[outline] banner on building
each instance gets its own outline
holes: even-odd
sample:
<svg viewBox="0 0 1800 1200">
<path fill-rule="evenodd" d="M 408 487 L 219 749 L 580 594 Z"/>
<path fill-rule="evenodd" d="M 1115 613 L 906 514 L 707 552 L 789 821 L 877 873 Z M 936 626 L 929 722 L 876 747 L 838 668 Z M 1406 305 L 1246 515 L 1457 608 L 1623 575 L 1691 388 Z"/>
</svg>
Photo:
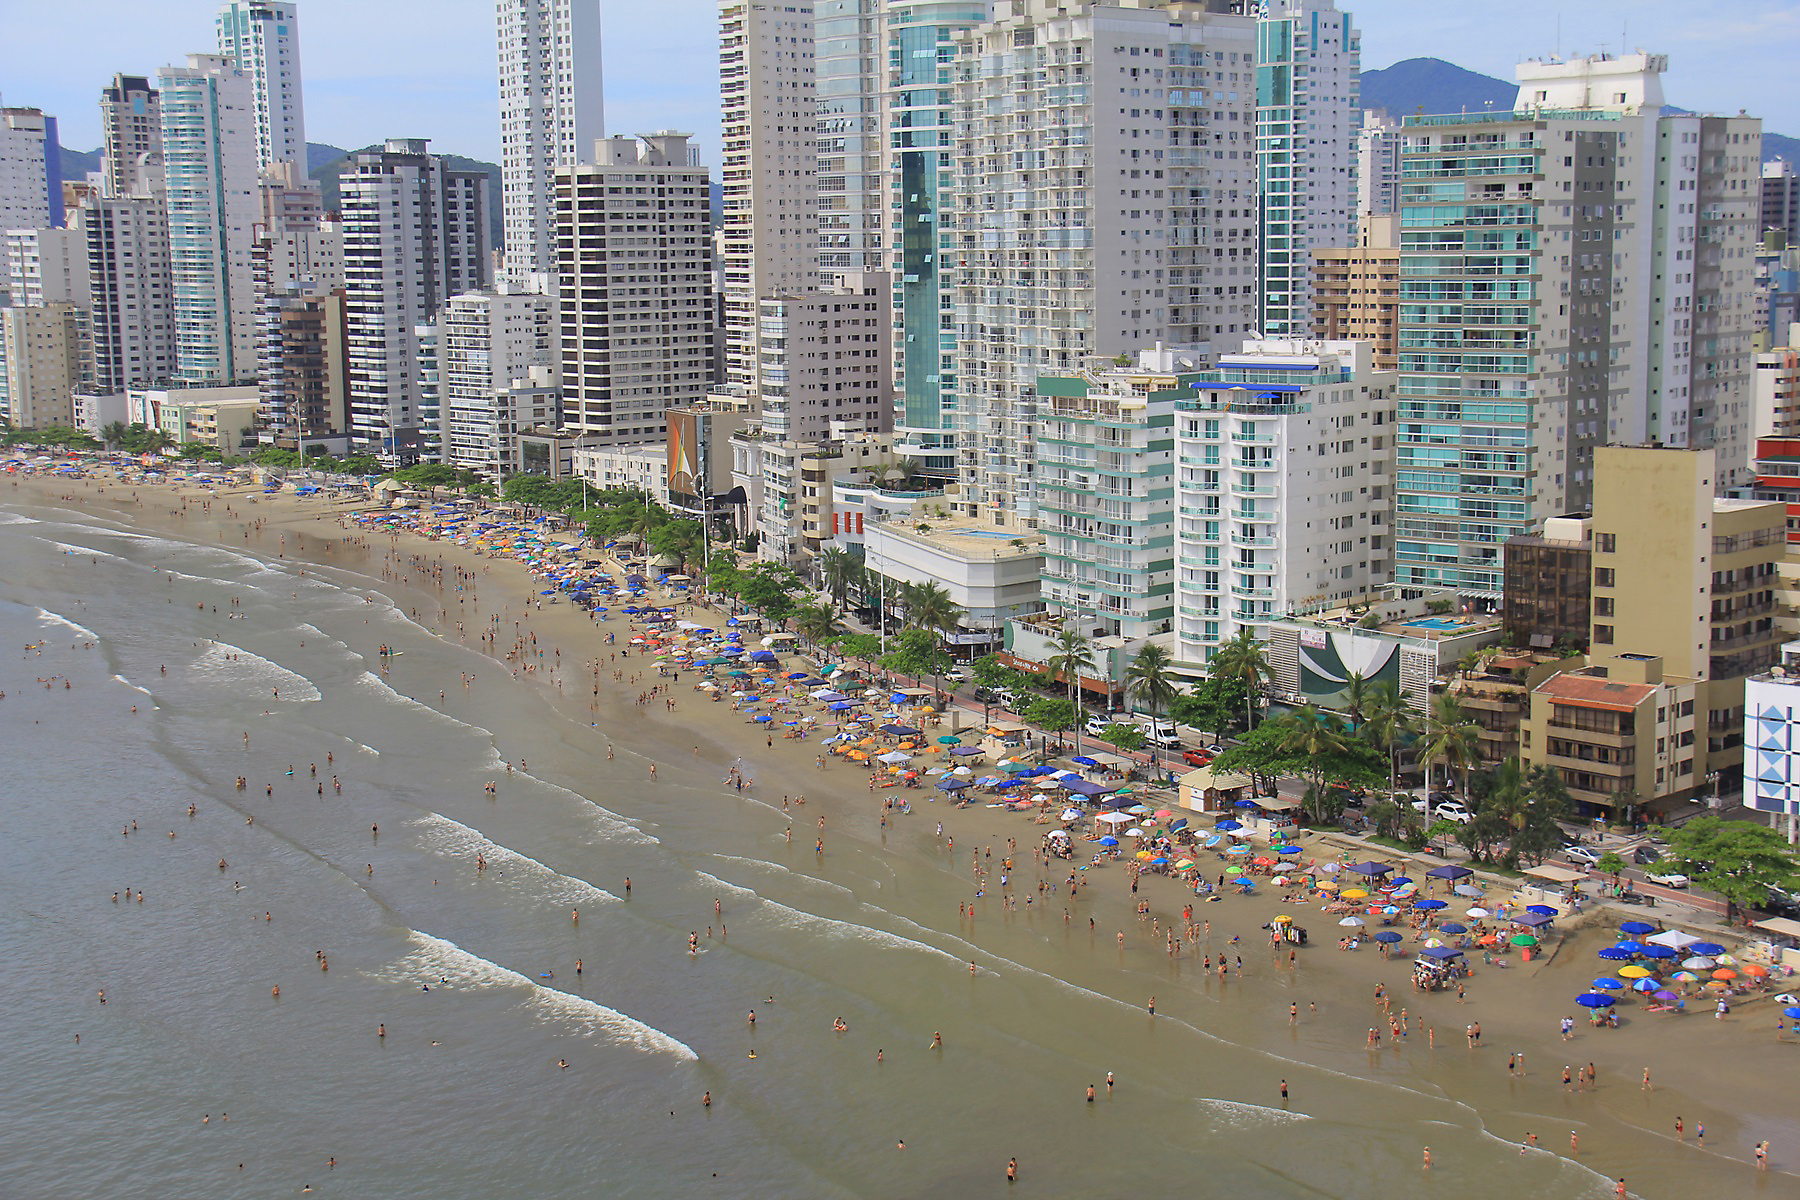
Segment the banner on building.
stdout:
<svg viewBox="0 0 1800 1200">
<path fill-rule="evenodd" d="M 1299 691 L 1304 702 L 1343 712 L 1345 687 L 1351 674 L 1360 674 L 1368 687 L 1378 683 L 1390 684 L 1397 693 L 1401 688 L 1400 643 L 1392 639 L 1346 631 L 1302 630 L 1299 652 Z"/>
</svg>

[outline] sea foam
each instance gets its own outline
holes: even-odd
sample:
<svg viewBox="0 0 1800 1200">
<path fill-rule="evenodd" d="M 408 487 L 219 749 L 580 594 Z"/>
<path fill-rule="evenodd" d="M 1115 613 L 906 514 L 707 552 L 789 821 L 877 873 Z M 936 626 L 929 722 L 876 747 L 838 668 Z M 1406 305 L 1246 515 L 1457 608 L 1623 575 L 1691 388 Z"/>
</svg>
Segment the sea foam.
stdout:
<svg viewBox="0 0 1800 1200">
<path fill-rule="evenodd" d="M 618 897 L 581 879 L 561 874 L 540 861 L 494 842 L 472 828 L 440 814 L 428 813 L 412 822 L 423 834 L 421 841 L 432 851 L 474 859 L 478 854 L 491 866 L 517 874 L 522 873 L 545 889 L 547 899 L 559 904 L 618 903 Z"/>
<path fill-rule="evenodd" d="M 192 665 L 190 670 L 209 680 L 242 679 L 261 687 L 279 690 L 280 695 L 270 697 L 285 702 L 313 702 L 321 699 L 321 693 L 307 678 L 263 657 L 228 643 L 214 642 Z"/>
<path fill-rule="evenodd" d="M 39 622 L 46 625 L 63 627 L 89 640 L 99 640 L 98 634 L 65 616 L 42 608 L 36 608 L 36 614 Z"/>
</svg>

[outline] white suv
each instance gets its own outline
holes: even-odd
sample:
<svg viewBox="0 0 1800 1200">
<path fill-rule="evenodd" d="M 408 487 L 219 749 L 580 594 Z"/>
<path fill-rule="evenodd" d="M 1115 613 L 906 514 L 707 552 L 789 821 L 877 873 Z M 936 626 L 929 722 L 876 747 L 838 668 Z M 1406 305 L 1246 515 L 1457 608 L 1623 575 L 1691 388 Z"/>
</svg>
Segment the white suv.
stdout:
<svg viewBox="0 0 1800 1200">
<path fill-rule="evenodd" d="M 1084 730 L 1088 736 L 1095 738 L 1101 738 L 1105 731 L 1115 724 L 1121 723 L 1109 715 L 1102 714 L 1091 716 L 1085 723 Z"/>
<path fill-rule="evenodd" d="M 1447 820 L 1459 824 L 1467 824 L 1473 820 L 1473 815 L 1462 803 L 1455 801 L 1450 801 L 1438 804 L 1433 811 L 1433 816 L 1441 820 Z"/>
</svg>

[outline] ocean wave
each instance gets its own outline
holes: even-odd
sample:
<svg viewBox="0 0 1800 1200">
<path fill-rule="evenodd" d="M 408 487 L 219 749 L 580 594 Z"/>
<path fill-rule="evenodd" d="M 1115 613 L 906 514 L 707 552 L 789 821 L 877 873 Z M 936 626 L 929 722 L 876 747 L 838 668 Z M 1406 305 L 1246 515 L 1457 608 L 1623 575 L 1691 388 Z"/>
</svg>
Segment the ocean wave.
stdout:
<svg viewBox="0 0 1800 1200">
<path fill-rule="evenodd" d="M 117 561 L 127 561 L 119 555 L 92 547 L 68 543 L 45 537 L 38 537 L 34 539 L 50 546 L 54 547 L 67 554 L 76 555 L 85 555 L 95 558 L 105 558 Z"/>
<path fill-rule="evenodd" d="M 147 697 L 154 699 L 154 694 L 149 690 L 133 682 L 121 675 L 115 673 L 110 677 L 115 681 Z"/>
<path fill-rule="evenodd" d="M 795 870 L 785 865 L 762 859 L 718 853 L 714 852 L 711 857 L 724 861 L 741 863 L 751 867 L 781 873 L 809 885 L 813 885 L 849 896 L 854 896 L 853 890 L 843 885 Z"/>
<path fill-rule="evenodd" d="M 410 929 L 408 939 L 415 948 L 391 964 L 366 974 L 381 982 L 416 984 L 424 982 L 451 990 L 523 990 L 523 1005 L 535 1019 L 559 1025 L 574 1024 L 584 1035 L 595 1036 L 648 1053 L 666 1053 L 688 1063 L 699 1060 L 692 1048 L 665 1032 L 591 1000 L 539 984 L 524 975 L 477 956 L 450 941 Z"/>
<path fill-rule="evenodd" d="M 491 731 L 453 717 L 425 703 L 403 694 L 372 672 L 365 671 L 356 680 L 357 685 L 380 692 L 388 699 L 430 715 L 457 728 L 481 734 L 491 739 L 493 735 Z"/>
<path fill-rule="evenodd" d="M 191 542 L 159 536 L 137 535 L 148 545 L 164 550 L 214 556 L 247 568 L 254 574 L 268 574 L 285 578 L 287 573 L 254 556 L 219 545 Z"/>
<path fill-rule="evenodd" d="M 540 861 L 494 842 L 475 829 L 437 813 L 429 813 L 414 820 L 412 824 L 424 831 L 423 841 L 429 850 L 470 858 L 479 855 L 491 865 L 527 875 L 544 887 L 547 899 L 561 905 L 577 906 L 583 903 L 619 903 L 618 897 L 581 879 L 561 874 Z"/>
<path fill-rule="evenodd" d="M 753 898 L 774 913 L 777 924 L 791 928 L 829 932 L 839 938 L 892 948 L 923 952 L 963 966 L 963 960 L 935 946 L 876 928 L 800 910 L 762 896 L 751 889 L 730 883 L 703 871 L 695 871 L 699 877 L 736 896 Z"/>
<path fill-rule="evenodd" d="M 0 511 L 0 526 L 27 524 L 36 524 L 41 523 L 33 518 L 22 514 L 5 511 Z"/>
<path fill-rule="evenodd" d="M 48 625 L 61 626 L 87 639 L 98 641 L 100 636 L 91 630 L 67 617 L 40 607 L 36 609 L 36 616 L 40 623 Z"/>
<path fill-rule="evenodd" d="M 510 774 L 514 778 L 522 778 L 530 781 L 532 785 L 562 795 L 586 805 L 597 829 L 604 841 L 639 845 L 661 845 L 660 839 L 644 831 L 631 820 L 601 806 L 590 798 L 575 790 L 549 781 L 525 771 L 515 770 Z M 489 756 L 479 769 L 492 773 L 498 778 L 507 769 L 508 763 L 496 746 L 490 745 Z"/>
<path fill-rule="evenodd" d="M 279 690 L 280 695 L 270 697 L 286 702 L 315 702 L 322 698 L 318 688 L 307 678 L 270 660 L 231 644 L 215 641 L 189 668 L 210 680 L 246 679 L 261 688 L 265 686 Z"/>
<path fill-rule="evenodd" d="M 1313 1119 L 1309 1114 L 1274 1108 L 1258 1104 L 1215 1098 L 1204 1097 L 1196 1099 L 1195 1104 L 1211 1113 L 1211 1124 L 1216 1131 L 1238 1131 L 1274 1125 L 1307 1121 Z"/>
</svg>

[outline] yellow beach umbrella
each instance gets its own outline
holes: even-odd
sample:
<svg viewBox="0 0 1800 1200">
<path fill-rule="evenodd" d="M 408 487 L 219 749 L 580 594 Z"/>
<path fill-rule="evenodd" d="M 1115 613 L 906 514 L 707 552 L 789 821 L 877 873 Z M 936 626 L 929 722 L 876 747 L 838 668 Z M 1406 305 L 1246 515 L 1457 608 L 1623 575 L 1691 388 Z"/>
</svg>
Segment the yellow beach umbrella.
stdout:
<svg viewBox="0 0 1800 1200">
<path fill-rule="evenodd" d="M 1340 893 L 1342 898 L 1348 900 L 1359 900 L 1367 897 L 1369 893 L 1366 890 L 1358 888 L 1347 889 Z"/>
<path fill-rule="evenodd" d="M 1639 979 L 1651 977 L 1653 973 L 1644 967 L 1633 965 L 1623 968 L 1616 972 L 1619 977 L 1631 979 Z"/>
</svg>

